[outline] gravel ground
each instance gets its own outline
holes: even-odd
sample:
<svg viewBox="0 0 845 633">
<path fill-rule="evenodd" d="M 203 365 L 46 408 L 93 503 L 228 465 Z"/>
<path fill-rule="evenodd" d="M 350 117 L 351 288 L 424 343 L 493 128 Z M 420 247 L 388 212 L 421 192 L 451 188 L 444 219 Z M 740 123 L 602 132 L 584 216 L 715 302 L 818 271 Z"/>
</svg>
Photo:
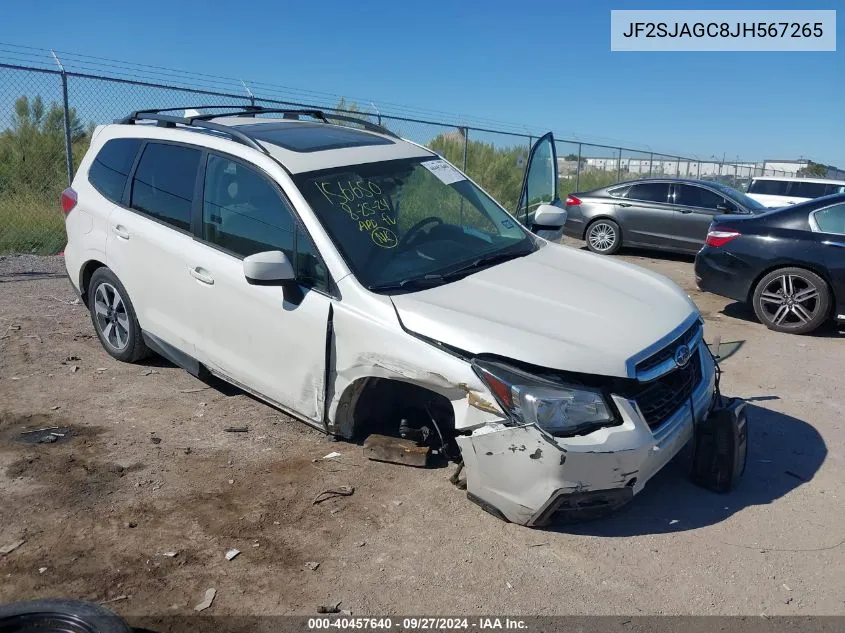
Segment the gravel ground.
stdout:
<svg viewBox="0 0 845 633">
<path fill-rule="evenodd" d="M 105 601 L 122 616 L 190 614 L 208 587 L 218 590 L 211 614 L 314 614 L 318 605 L 338 603 L 356 615 L 443 614 L 845 614 L 845 568 L 842 490 L 845 483 L 842 377 L 845 333 L 832 326 L 815 336 L 795 337 L 768 332 L 742 307 L 693 289 L 691 258 L 625 252 L 623 257 L 669 276 L 685 287 L 706 316 L 706 338 L 742 344 L 724 364 L 723 391 L 751 400 L 749 468 L 737 491 L 725 496 L 703 491 L 686 481 L 677 464 L 666 467 L 626 509 L 605 520 L 559 530 L 532 530 L 500 522 L 475 506 L 447 480 L 452 469 L 420 470 L 367 461 L 358 446 L 332 440 L 230 387 L 205 384 L 161 360 L 131 366 L 113 361 L 100 347 L 84 307 L 75 303 L 60 258 L 0 257 L 0 543 L 0 547 L 24 540 L 17 549 L 0 557 L 0 602 L 56 596 Z M 63 436 L 48 444 L 24 443 L 21 430 L 58 426 Z M 321 489 L 354 485 L 354 495 L 313 504 Z M 343 455 L 335 460 L 318 460 L 335 449 Z M 224 554 L 234 547 L 242 552 L 229 562 Z M 246 433 L 226 432 L 226 428 L 248 426 Z"/>
</svg>

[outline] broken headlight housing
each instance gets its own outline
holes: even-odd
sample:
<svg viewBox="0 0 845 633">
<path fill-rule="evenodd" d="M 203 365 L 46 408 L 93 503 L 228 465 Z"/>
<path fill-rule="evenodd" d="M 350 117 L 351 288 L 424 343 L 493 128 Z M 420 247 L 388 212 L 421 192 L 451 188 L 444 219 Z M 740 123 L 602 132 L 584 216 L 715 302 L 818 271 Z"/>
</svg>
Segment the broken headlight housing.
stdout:
<svg viewBox="0 0 845 633">
<path fill-rule="evenodd" d="M 505 412 L 516 424 L 534 424 L 542 430 L 554 436 L 571 436 L 593 431 L 598 428 L 616 424 L 616 416 L 601 390 L 580 385 L 571 385 L 537 376 L 501 363 L 476 359 L 472 361 L 474 371 L 489 389 Z"/>
</svg>

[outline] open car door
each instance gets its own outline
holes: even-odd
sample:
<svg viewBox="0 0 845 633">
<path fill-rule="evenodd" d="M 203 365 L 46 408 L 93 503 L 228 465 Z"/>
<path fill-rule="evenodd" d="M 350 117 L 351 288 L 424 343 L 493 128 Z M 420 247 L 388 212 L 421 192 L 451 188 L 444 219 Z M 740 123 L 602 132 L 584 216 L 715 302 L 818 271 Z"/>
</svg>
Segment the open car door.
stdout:
<svg viewBox="0 0 845 633">
<path fill-rule="evenodd" d="M 556 241 L 562 237 L 566 216 L 565 208 L 559 197 L 559 183 L 556 151 L 553 134 L 549 132 L 536 141 L 530 151 L 523 182 L 522 189 L 515 215 L 524 226 L 544 239 Z"/>
</svg>

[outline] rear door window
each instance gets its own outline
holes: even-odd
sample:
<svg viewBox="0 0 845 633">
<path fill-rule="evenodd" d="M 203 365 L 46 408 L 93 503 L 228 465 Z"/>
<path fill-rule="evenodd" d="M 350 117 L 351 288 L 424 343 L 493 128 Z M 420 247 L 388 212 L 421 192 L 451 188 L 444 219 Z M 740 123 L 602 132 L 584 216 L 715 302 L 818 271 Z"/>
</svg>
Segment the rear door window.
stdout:
<svg viewBox="0 0 845 633">
<path fill-rule="evenodd" d="M 626 198 L 643 201 L 664 203 L 668 202 L 669 192 L 669 183 L 639 183 L 631 186 Z"/>
<path fill-rule="evenodd" d="M 120 203 L 133 164 L 142 140 L 135 138 L 123 138 L 107 141 L 96 155 L 89 169 L 88 180 L 95 189 L 112 202 Z"/>
<path fill-rule="evenodd" d="M 201 153 L 198 149 L 177 145 L 154 143 L 148 143 L 143 152 L 133 179 L 131 198 L 131 207 L 170 226 L 186 231 L 190 231 L 194 192 Z"/>
</svg>

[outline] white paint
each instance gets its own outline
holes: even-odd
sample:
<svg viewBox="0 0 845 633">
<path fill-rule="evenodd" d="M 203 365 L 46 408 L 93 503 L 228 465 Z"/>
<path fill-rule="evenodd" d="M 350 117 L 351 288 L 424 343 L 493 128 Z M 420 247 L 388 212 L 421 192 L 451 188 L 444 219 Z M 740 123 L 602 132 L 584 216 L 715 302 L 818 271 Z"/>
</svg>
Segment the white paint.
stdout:
<svg viewBox="0 0 845 633">
<path fill-rule="evenodd" d="M 570 247 L 550 243 L 537 252 L 502 264 L 449 284 L 417 292 L 393 296 L 393 300 L 403 324 L 409 330 L 474 353 L 491 353 L 544 367 L 611 376 L 626 376 L 628 359 L 666 335 L 696 311 L 689 297 L 668 279 L 614 259 L 598 256 Z"/>
</svg>

